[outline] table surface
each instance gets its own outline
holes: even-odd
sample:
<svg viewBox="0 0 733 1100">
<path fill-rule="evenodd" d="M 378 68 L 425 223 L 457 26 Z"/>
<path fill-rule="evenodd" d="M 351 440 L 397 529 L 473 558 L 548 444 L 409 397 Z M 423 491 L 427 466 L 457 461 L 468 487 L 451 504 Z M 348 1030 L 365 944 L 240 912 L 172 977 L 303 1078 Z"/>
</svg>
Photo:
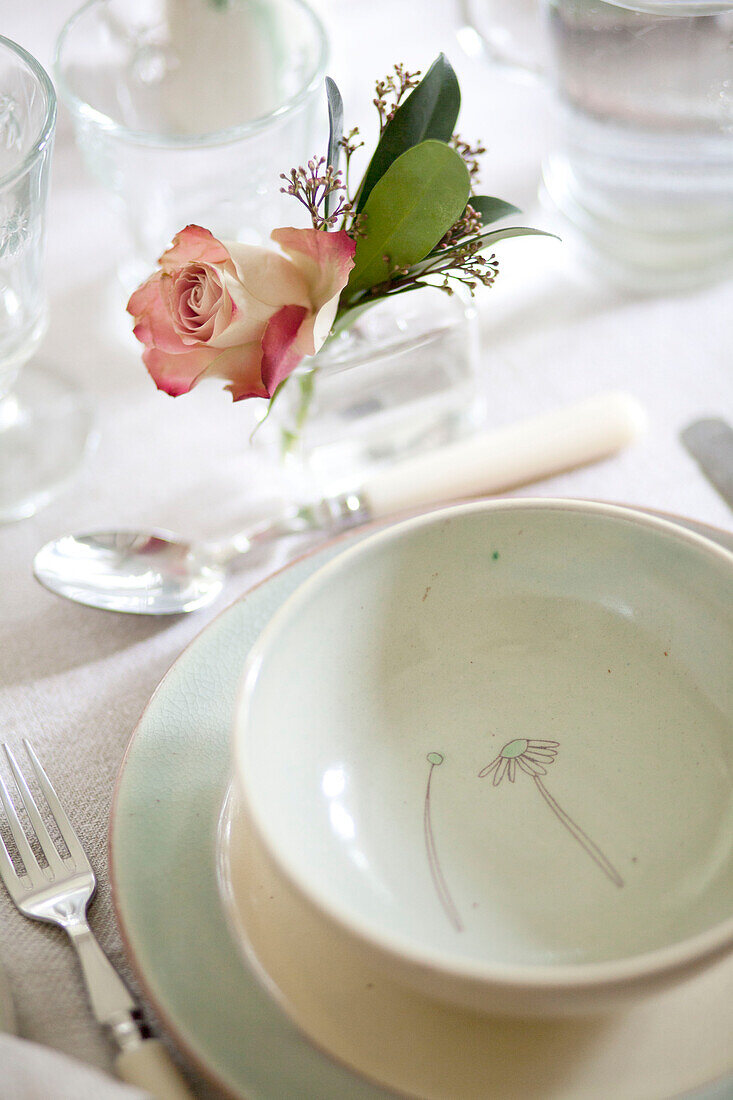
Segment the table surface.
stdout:
<svg viewBox="0 0 733 1100">
<path fill-rule="evenodd" d="M 112 961 L 135 987 L 114 922 L 105 870 L 107 825 L 114 781 L 129 736 L 154 687 L 188 641 L 206 625 L 223 604 L 175 621 L 116 617 L 58 600 L 34 583 L 30 567 L 36 548 L 58 533 L 105 527 L 165 527 L 201 537 L 233 531 L 273 489 L 268 473 L 247 450 L 252 412 L 213 386 L 176 401 L 156 391 L 144 369 L 124 311 L 125 297 L 113 276 L 120 242 L 104 196 L 84 171 L 66 111 L 60 111 L 48 214 L 49 331 L 38 359 L 63 372 L 87 392 L 94 409 L 99 442 L 74 485 L 33 519 L 0 528 L 0 655 L 0 736 L 13 744 L 30 737 L 73 815 L 101 883 L 90 919 Z M 733 285 L 720 284 L 683 295 L 644 297 L 608 286 L 576 268 L 562 244 L 517 239 L 499 252 L 503 271 L 494 288 L 480 297 L 483 377 L 493 422 L 499 425 L 614 387 L 637 395 L 651 415 L 646 438 L 612 460 L 543 482 L 534 493 L 627 502 L 684 514 L 729 529 L 732 514 L 679 444 L 678 432 L 702 414 L 733 417 Z M 541 159 L 549 138 L 547 95 L 539 87 L 522 84 L 463 56 L 455 38 L 456 6 L 445 0 L 426 6 L 414 0 L 319 0 L 332 36 L 334 74 L 348 104 L 368 101 L 371 81 L 398 60 L 423 69 L 441 48 L 450 54 L 463 88 L 462 134 L 481 137 L 487 146 L 483 188 L 523 206 L 529 224 L 548 224 L 534 197 Z M 0 891 L 0 952 L 13 986 L 20 1034 L 102 1067 L 111 1067 L 111 1049 L 90 1016 L 75 959 L 60 931 L 22 919 Z M 76 0 L 39 0 L 27 5 L 0 0 L 1 30 L 50 66 L 54 38 Z M 233 600 L 295 551 L 291 547 L 238 572 L 227 589 L 225 600 Z"/>
</svg>

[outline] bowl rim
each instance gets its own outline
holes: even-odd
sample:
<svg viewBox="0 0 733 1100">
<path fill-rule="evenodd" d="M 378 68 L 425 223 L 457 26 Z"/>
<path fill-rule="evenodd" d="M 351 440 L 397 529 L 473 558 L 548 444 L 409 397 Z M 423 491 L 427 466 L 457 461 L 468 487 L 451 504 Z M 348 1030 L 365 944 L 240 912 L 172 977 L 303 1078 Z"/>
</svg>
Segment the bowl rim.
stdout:
<svg viewBox="0 0 733 1100">
<path fill-rule="evenodd" d="M 237 694 L 232 735 L 234 782 L 260 840 L 286 881 L 327 919 L 370 949 L 380 952 L 399 964 L 466 985 L 502 988 L 508 993 L 597 990 L 643 983 L 689 969 L 720 954 L 733 945 L 733 915 L 696 934 L 652 950 L 609 960 L 574 964 L 523 964 L 489 963 L 433 948 L 376 924 L 348 907 L 324 896 L 284 848 L 271 838 L 265 817 L 259 812 L 244 754 L 248 713 L 265 654 L 280 628 L 314 590 L 375 544 L 392 541 L 404 532 L 439 523 L 445 519 L 480 512 L 529 511 L 533 510 L 584 513 L 623 521 L 672 538 L 729 567 L 733 584 L 733 552 L 671 521 L 624 506 L 576 499 L 523 497 L 508 499 L 480 499 L 422 512 L 387 526 L 342 551 L 307 578 L 281 605 L 263 629 L 245 660 Z"/>
<path fill-rule="evenodd" d="M 260 132 L 298 109 L 323 83 L 329 61 L 329 43 L 324 24 L 318 13 L 304 0 L 280 0 L 300 10 L 310 21 L 316 45 L 316 58 L 308 74 L 297 90 L 264 114 L 226 128 L 189 135 L 167 134 L 152 130 L 131 128 L 88 102 L 73 90 L 66 78 L 63 53 L 67 43 L 77 26 L 92 9 L 108 5 L 111 0 L 87 0 L 65 22 L 56 39 L 53 62 L 53 71 L 60 98 L 77 119 L 90 123 L 130 144 L 176 150 L 201 149 L 234 143 Z"/>
</svg>

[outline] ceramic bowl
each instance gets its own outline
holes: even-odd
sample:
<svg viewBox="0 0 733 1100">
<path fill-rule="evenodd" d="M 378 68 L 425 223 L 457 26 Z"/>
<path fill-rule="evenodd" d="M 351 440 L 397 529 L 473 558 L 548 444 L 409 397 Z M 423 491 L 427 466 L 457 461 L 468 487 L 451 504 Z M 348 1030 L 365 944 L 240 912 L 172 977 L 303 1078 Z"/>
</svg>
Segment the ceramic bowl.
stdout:
<svg viewBox="0 0 733 1100">
<path fill-rule="evenodd" d="M 234 735 L 235 779 L 254 828 L 281 872 L 322 917 L 347 932 L 370 959 L 428 995 L 480 1010 L 527 1014 L 581 1013 L 660 986 L 699 968 L 730 947 L 733 933 L 733 555 L 671 524 L 620 508 L 583 502 L 517 500 L 469 503 L 403 521 L 345 551 L 310 578 L 278 611 L 250 653 L 241 688 Z"/>
</svg>

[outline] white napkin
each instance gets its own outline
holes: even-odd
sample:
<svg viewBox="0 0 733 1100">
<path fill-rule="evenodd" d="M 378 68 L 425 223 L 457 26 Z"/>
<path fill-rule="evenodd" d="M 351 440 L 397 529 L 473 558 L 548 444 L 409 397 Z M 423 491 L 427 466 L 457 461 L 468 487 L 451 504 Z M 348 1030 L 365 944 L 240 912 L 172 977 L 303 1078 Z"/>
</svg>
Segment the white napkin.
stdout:
<svg viewBox="0 0 733 1100">
<path fill-rule="evenodd" d="M 98 1070 L 51 1049 L 10 1035 L 0 1034 L 0 1095 L 3 1100 L 92 1100 L 149 1100 L 149 1094 L 119 1082 Z"/>
</svg>

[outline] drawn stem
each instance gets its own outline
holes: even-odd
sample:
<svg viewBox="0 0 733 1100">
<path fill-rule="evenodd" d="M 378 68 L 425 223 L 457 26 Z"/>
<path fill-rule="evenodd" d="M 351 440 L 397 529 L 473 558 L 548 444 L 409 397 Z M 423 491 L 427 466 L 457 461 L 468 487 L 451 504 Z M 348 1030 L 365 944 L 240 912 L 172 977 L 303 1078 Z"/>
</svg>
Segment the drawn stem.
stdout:
<svg viewBox="0 0 733 1100">
<path fill-rule="evenodd" d="M 598 847 L 561 807 L 546 789 L 539 776 L 534 775 L 533 779 L 543 798 L 561 822 L 600 868 L 616 886 L 623 887 L 624 883 L 620 875 Z"/>
<path fill-rule="evenodd" d="M 443 757 L 436 753 L 431 753 L 428 757 L 430 765 L 424 804 L 424 835 L 429 868 L 438 897 L 447 916 L 456 931 L 462 932 L 464 928 L 462 921 L 453 901 L 443 875 L 438 857 L 433 833 L 431 815 L 431 783 L 434 769 L 442 762 Z"/>
</svg>

